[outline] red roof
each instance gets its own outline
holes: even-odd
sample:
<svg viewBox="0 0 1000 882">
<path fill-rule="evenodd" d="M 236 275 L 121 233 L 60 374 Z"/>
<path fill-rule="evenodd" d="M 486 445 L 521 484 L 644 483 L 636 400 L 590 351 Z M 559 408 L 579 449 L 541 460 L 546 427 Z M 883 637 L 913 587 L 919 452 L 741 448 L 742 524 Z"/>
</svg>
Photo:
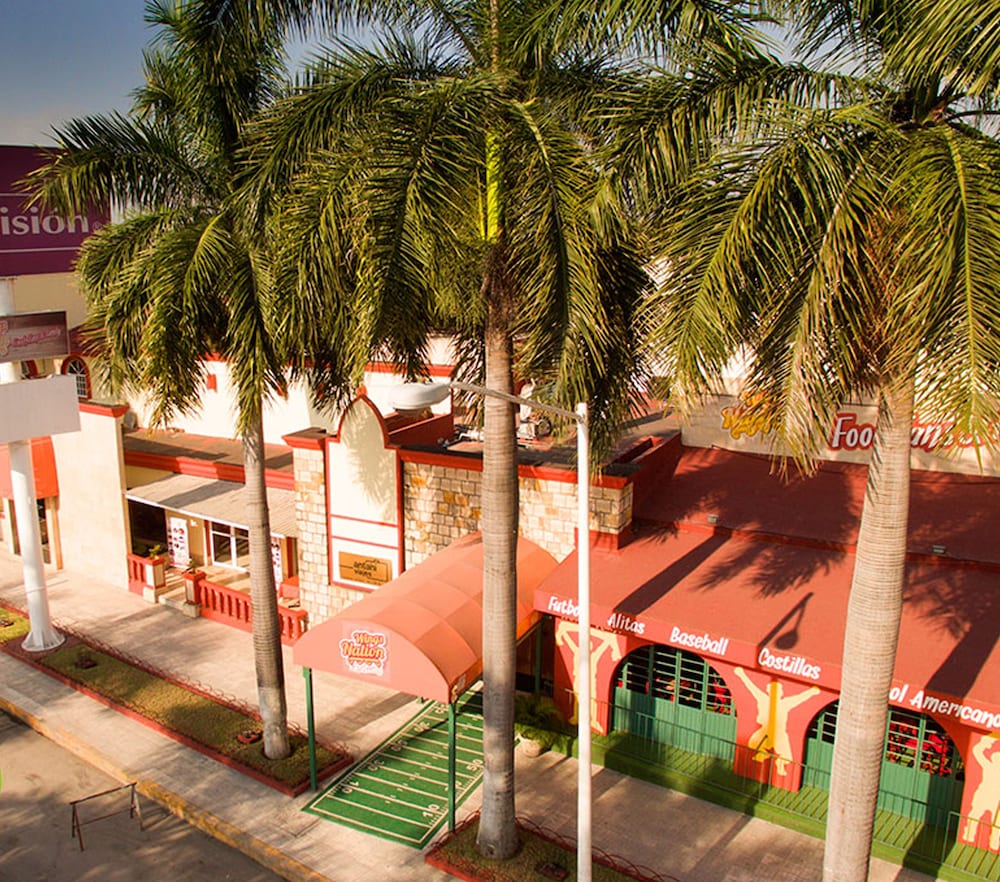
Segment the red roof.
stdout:
<svg viewBox="0 0 1000 882">
<path fill-rule="evenodd" d="M 632 543 L 617 551 L 591 550 L 592 619 L 594 626 L 630 632 L 655 642 L 675 645 L 744 666 L 760 667 L 761 652 L 804 659 L 798 666 L 819 665 L 819 682 L 836 689 L 839 685 L 844 623 L 854 561 L 853 550 L 864 487 L 864 467 L 825 465 L 814 478 L 796 478 L 787 483 L 771 474 L 768 459 L 719 450 L 685 449 L 672 477 L 642 501 Z M 907 685 L 911 696 L 920 688 L 1000 709 L 1000 567 L 991 563 L 1000 559 L 987 514 L 998 510 L 1000 483 L 961 476 L 914 472 L 910 544 L 912 552 L 906 575 L 906 599 L 896 670 L 897 685 Z M 576 562 L 575 553 L 538 587 L 535 608 L 575 618 Z M 946 545 L 948 557 L 926 555 L 932 543 Z M 967 560 L 952 559 L 960 551 Z"/>
</svg>

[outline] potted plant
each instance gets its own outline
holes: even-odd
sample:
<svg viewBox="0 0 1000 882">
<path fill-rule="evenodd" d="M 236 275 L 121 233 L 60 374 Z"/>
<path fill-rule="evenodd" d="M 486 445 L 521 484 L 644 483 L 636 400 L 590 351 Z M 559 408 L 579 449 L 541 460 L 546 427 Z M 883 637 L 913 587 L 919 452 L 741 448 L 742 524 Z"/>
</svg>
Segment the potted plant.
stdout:
<svg viewBox="0 0 1000 882">
<path fill-rule="evenodd" d="M 163 554 L 163 548 L 160 544 L 155 544 L 147 550 L 145 568 L 145 578 L 146 584 L 156 588 L 161 588 L 165 586 L 165 574 L 167 563 L 167 559 Z"/>
<path fill-rule="evenodd" d="M 520 693 L 515 698 L 515 730 L 519 737 L 523 752 L 528 756 L 537 756 L 552 748 L 562 723 L 559 713 L 551 699 L 543 695 Z"/>
</svg>

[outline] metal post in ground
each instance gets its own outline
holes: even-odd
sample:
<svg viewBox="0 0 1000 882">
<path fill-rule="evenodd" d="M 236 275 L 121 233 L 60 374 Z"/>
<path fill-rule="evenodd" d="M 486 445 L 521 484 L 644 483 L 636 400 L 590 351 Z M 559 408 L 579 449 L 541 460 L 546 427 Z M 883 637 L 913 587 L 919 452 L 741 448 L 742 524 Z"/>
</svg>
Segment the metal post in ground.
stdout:
<svg viewBox="0 0 1000 882">
<path fill-rule="evenodd" d="M 306 697 L 306 706 L 308 737 L 310 783 L 312 791 L 318 791 L 318 781 L 317 758 L 314 715 L 312 668 L 304 667 L 303 674 L 305 679 Z"/>
</svg>

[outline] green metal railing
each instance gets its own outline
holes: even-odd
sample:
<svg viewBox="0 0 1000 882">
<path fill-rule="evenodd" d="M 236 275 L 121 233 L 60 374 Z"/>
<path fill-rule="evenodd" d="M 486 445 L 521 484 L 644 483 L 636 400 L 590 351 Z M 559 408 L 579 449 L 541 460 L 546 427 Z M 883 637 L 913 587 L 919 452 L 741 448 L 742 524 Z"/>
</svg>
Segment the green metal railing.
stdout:
<svg viewBox="0 0 1000 882">
<path fill-rule="evenodd" d="M 635 706 L 608 706 L 610 720 L 620 720 L 628 714 L 633 732 L 616 731 L 607 736 L 593 735 L 593 762 L 703 798 L 823 838 L 828 798 L 829 770 L 788 762 L 803 769 L 802 780 L 809 782 L 794 792 L 775 785 L 773 767 L 761 781 L 744 777 L 733 772 L 734 758 L 748 747 L 737 745 L 734 740 L 641 713 Z M 915 797 L 883 789 L 875 823 L 875 855 L 956 882 L 1000 879 L 1000 854 L 956 842 L 959 833 L 970 820 L 951 810 L 934 806 Z M 984 822 L 979 841 L 986 843 L 989 825 Z"/>
</svg>

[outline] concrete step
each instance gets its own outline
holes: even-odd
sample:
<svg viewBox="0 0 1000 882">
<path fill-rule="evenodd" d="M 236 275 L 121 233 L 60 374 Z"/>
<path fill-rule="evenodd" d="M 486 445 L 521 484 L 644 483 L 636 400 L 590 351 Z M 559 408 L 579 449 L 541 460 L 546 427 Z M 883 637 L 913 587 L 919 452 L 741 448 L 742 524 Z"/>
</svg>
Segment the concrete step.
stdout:
<svg viewBox="0 0 1000 882">
<path fill-rule="evenodd" d="M 187 616 L 193 618 L 199 617 L 201 609 L 200 605 L 189 603 L 186 598 L 186 592 L 184 586 L 174 588 L 169 588 L 165 591 L 159 594 L 156 602 L 178 611 Z"/>
</svg>

